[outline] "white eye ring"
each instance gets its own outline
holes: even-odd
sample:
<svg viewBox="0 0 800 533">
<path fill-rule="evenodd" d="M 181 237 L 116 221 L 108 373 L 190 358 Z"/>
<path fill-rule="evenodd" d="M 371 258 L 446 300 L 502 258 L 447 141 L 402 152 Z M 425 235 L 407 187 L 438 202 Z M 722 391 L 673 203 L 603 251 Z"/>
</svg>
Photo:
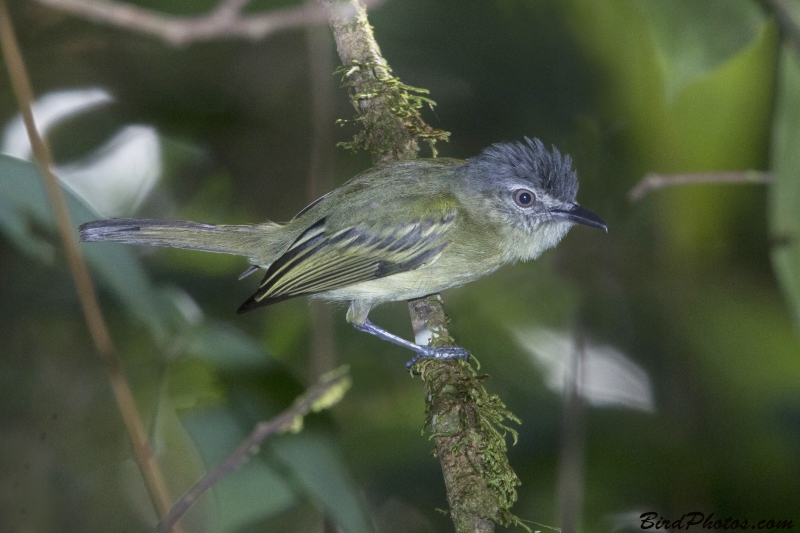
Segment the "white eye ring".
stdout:
<svg viewBox="0 0 800 533">
<path fill-rule="evenodd" d="M 535 203 L 536 199 L 536 195 L 532 191 L 525 189 L 520 189 L 514 192 L 514 202 L 521 207 L 526 208 L 531 207 Z"/>
</svg>

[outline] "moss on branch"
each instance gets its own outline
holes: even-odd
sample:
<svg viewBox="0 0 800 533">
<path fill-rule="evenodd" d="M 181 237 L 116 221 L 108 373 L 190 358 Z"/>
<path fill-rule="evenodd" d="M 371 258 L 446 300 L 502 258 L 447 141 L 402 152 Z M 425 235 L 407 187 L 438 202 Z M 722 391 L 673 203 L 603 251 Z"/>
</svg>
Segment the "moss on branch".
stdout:
<svg viewBox="0 0 800 533">
<path fill-rule="evenodd" d="M 350 67 L 339 67 L 335 73 L 342 75 L 342 86 L 347 89 L 356 114 L 354 120 L 337 120 L 341 126 L 354 124 L 360 128 L 351 141 L 338 144 L 352 151 L 366 150 L 373 154 L 391 155 L 394 160 L 403 152 L 411 151 L 416 152 L 419 148 L 417 139 L 421 139 L 430 146 L 434 158 L 437 154 L 436 141 L 448 141 L 450 133 L 430 127 L 422 117 L 420 111 L 424 105 L 433 107 L 436 103 L 425 95 L 429 94 L 429 90 L 413 87 L 402 83 L 398 77 L 392 75 L 389 66 L 372 58 L 366 62 L 360 63 L 354 60 Z"/>
<path fill-rule="evenodd" d="M 517 498 L 516 487 L 521 483 L 507 462 L 505 437 L 510 433 L 516 442 L 517 433 L 506 425 L 507 421 L 519 422 L 496 395 L 487 393 L 482 384 L 485 377 L 480 375 L 465 361 L 426 359 L 414 366 L 425 382 L 426 418 L 442 468 L 452 520 L 457 533 L 489 533 L 494 531 L 494 524 L 525 526 L 509 510 Z M 337 70 L 356 110 L 355 119 L 338 122 L 360 127 L 352 141 L 344 144 L 347 149 L 370 151 L 375 162 L 414 159 L 419 149 L 418 140 L 428 142 L 435 156 L 435 142 L 448 140 L 449 133 L 429 127 L 420 114 L 423 105 L 435 105 L 427 96 L 428 91 L 403 84 L 393 73 L 382 55 L 367 19 L 366 8 L 357 0 L 350 0 L 348 6 L 355 9 L 355 16 L 345 16 L 334 0 L 317 0 L 330 9 L 329 19 L 343 67 Z M 440 296 L 434 295 L 408 302 L 415 334 L 431 332 L 431 346 L 454 346 Z"/>
</svg>

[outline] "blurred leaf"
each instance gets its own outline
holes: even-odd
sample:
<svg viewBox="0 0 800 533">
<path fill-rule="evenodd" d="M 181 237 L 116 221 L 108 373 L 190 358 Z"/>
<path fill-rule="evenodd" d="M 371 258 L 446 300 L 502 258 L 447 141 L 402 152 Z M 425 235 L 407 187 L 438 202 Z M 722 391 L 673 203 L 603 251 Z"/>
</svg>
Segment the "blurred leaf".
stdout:
<svg viewBox="0 0 800 533">
<path fill-rule="evenodd" d="M 0 217 L 0 228 L 25 252 L 37 259 L 52 261 L 54 252 L 52 245 L 40 236 L 35 234 L 31 226 L 32 221 L 55 228 L 50 205 L 37 167 L 31 163 L 17 158 L 0 154 L 0 199 L 2 210 Z"/>
<path fill-rule="evenodd" d="M 797 356 L 800 343 L 792 328 L 792 323 L 780 301 L 769 297 L 769 293 L 761 287 L 738 285 L 734 274 L 704 283 L 702 289 L 696 288 L 679 295 L 683 304 L 674 307 L 679 310 L 680 330 L 687 342 L 699 348 L 694 351 L 698 368 L 708 373 L 708 385 L 715 387 L 714 394 L 727 394 L 726 405 L 741 404 L 732 410 L 730 416 L 742 416 L 747 409 L 761 414 L 787 398 L 796 398 L 800 388 L 797 376 L 800 371 L 800 360 Z"/>
<path fill-rule="evenodd" d="M 276 435 L 266 440 L 263 446 L 263 452 L 256 457 L 275 467 L 298 493 L 307 497 L 316 504 L 346 533 L 372 532 L 371 521 L 359 494 L 359 490 L 352 478 L 336 443 L 320 424 L 320 416 L 304 419 L 303 429 L 299 433 Z M 229 392 L 228 401 L 239 425 L 242 438 L 260 421 L 270 419 L 286 408 L 289 403 L 302 393 L 302 388 L 291 376 L 275 371 L 256 376 L 248 383 L 238 379 Z M 236 444 L 230 446 L 228 453 L 234 449 Z M 250 468 L 249 463 L 241 469 Z"/>
<path fill-rule="evenodd" d="M 373 530 L 369 516 L 358 493 L 358 489 L 348 472 L 342 457 L 334 443 L 327 435 L 317 431 L 305 430 L 299 434 L 283 436 L 272 441 L 272 449 L 279 459 L 285 463 L 309 497 L 322 507 L 329 518 L 345 533 L 371 533 Z"/>
<path fill-rule="evenodd" d="M 703 75 L 731 57 L 753 40 L 764 21 L 764 17 L 757 3 L 750 0 L 704 0 L 699 2 L 695 0 L 639 0 L 637 4 L 645 14 L 655 49 L 658 62 L 663 74 L 663 89 L 666 102 L 671 104 L 684 87 L 694 79 Z"/>
<path fill-rule="evenodd" d="M 168 376 L 168 385 L 169 397 L 173 407 L 180 412 L 223 405 L 226 399 L 225 390 L 216 373 L 216 368 L 204 361 L 186 357 L 182 357 L 169 363 Z"/>
<path fill-rule="evenodd" d="M 207 361 L 222 370 L 245 370 L 266 369 L 275 362 L 261 347 L 256 341 L 240 330 L 222 321 L 207 319 L 191 331 L 186 348 L 186 354 Z"/>
<path fill-rule="evenodd" d="M 0 154 L 0 211 L 0 229 L 26 253 L 38 259 L 46 259 L 51 245 L 32 231 L 31 221 L 55 233 L 56 229 L 49 201 L 37 166 L 27 161 Z M 156 340 L 161 342 L 166 336 L 166 330 L 157 295 L 139 263 L 129 250 L 111 243 L 93 243 L 81 248 L 87 261 L 103 279 L 129 311 L 145 323 Z M 99 218 L 92 211 L 73 196 L 69 191 L 65 191 L 69 210 L 76 225 Z"/>
<path fill-rule="evenodd" d="M 198 481 L 206 472 L 200 454 L 189 435 L 181 424 L 176 412 L 175 404 L 167 392 L 167 388 L 163 388 L 159 399 L 152 438 L 153 450 L 165 479 L 171 500 L 175 501 Z M 129 505 L 134 509 L 149 528 L 155 528 L 158 520 L 152 501 L 140 470 L 133 458 L 124 461 L 120 466 L 120 476 Z M 206 493 L 193 504 L 181 520 L 181 525 L 186 533 L 200 533 L 217 531 L 216 525 L 219 519 L 218 505 L 212 494 Z"/>
<path fill-rule="evenodd" d="M 25 217 L 19 211 L 18 207 L 12 199 L 8 197 L 6 189 L 9 184 L 0 180 L 0 228 L 12 242 L 18 246 L 23 253 L 42 262 L 50 264 L 54 259 L 54 248 L 50 243 L 33 233 Z M 0 174 L 5 174 L 7 168 L 0 159 Z"/>
<path fill-rule="evenodd" d="M 648 372 L 631 358 L 613 346 L 585 342 L 581 348 L 574 335 L 566 331 L 556 331 L 535 326 L 512 329 L 517 341 L 531 357 L 532 361 L 542 373 L 548 388 L 560 394 L 572 394 L 573 390 L 593 407 L 623 407 L 653 413 L 655 409 L 651 378 Z"/>
<path fill-rule="evenodd" d="M 619 126 L 620 141 L 624 141 L 635 155 L 628 173 L 630 186 L 647 172 L 672 173 L 763 168 L 767 158 L 766 137 L 770 132 L 777 46 L 777 26 L 771 21 L 761 23 L 755 36 L 714 68 L 694 77 L 670 102 L 665 101 L 663 87 L 665 76 L 649 22 L 635 1 L 603 2 L 596 0 L 574 0 L 572 11 L 577 20 L 576 37 L 583 42 L 586 53 L 598 59 L 608 81 L 602 97 L 603 105 Z M 752 187 L 677 187 L 656 195 L 655 231 L 661 245 L 654 248 L 663 264 L 672 263 L 672 258 L 681 257 L 678 267 L 687 270 L 706 270 L 729 259 L 742 246 L 735 233 L 741 227 L 742 213 L 753 203 Z M 714 35 L 716 22 L 705 17 L 704 22 L 710 35 Z"/>
<path fill-rule="evenodd" d="M 606 2 L 595 0 L 573 0 L 570 14 L 575 18 L 575 37 L 582 43 L 585 53 L 596 60 L 609 82 L 602 92 L 603 108 L 614 117 L 616 126 L 637 155 L 635 172 L 673 173 L 691 171 L 756 168 L 763 164 L 765 153 L 764 135 L 769 132 L 777 34 L 774 23 L 762 23 L 754 38 L 715 69 L 696 79 L 680 93 L 671 105 L 667 105 L 660 91 L 664 76 L 659 64 L 649 25 L 634 1 Z M 634 174 L 630 179 L 638 181 L 641 176 Z"/>
<path fill-rule="evenodd" d="M 159 287 L 161 295 L 170 303 L 166 308 L 170 312 L 170 322 L 175 325 L 176 332 L 173 348 L 179 352 L 197 361 L 209 363 L 221 371 L 241 371 L 266 370 L 274 363 L 274 359 L 251 337 L 237 328 L 225 322 L 207 318 L 200 307 L 188 293 L 176 286 Z"/>
<path fill-rule="evenodd" d="M 772 143 L 771 166 L 776 175 L 776 180 L 770 191 L 770 230 L 773 241 L 772 258 L 775 271 L 785 296 L 789 302 L 798 333 L 800 333 L 800 211 L 798 207 L 800 203 L 800 59 L 795 51 L 786 45 L 782 50 L 780 61 L 779 81 L 772 134 Z"/>
<path fill-rule="evenodd" d="M 258 454 L 250 458 L 248 462 L 212 488 L 219 506 L 219 531 L 222 533 L 234 531 L 244 526 L 273 516 L 296 504 L 297 496 L 282 475 Z M 246 437 L 252 428 L 243 428 L 229 410 L 221 409 L 208 409 L 182 418 L 183 425 L 191 436 L 207 468 L 213 468 L 227 457 Z"/>
<path fill-rule="evenodd" d="M 159 402 L 152 439 L 155 454 L 165 478 L 171 498 L 175 501 L 198 481 L 206 472 L 200 453 L 189 435 L 181 424 L 177 415 L 175 406 L 165 388 Z M 181 521 L 184 531 L 193 533 L 212 532 L 217 531 L 216 526 L 219 520 L 219 510 L 216 502 L 211 493 L 206 493 L 194 502 Z"/>
</svg>

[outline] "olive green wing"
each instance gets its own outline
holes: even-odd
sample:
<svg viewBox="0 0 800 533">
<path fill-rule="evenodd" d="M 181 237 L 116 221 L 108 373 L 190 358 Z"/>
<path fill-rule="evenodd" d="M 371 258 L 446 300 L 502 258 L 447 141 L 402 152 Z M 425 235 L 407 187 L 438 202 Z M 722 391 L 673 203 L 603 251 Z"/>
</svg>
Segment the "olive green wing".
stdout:
<svg viewBox="0 0 800 533">
<path fill-rule="evenodd" d="M 257 292 L 237 310 L 237 314 L 298 296 L 325 292 L 415 269 L 436 260 L 441 252 L 450 244 L 447 235 L 456 218 L 457 208 L 451 204 L 434 215 L 394 225 L 383 225 L 363 222 L 346 228 L 330 228 L 326 226 L 326 219 L 322 218 L 305 230 L 283 254 L 269 266 Z"/>
</svg>

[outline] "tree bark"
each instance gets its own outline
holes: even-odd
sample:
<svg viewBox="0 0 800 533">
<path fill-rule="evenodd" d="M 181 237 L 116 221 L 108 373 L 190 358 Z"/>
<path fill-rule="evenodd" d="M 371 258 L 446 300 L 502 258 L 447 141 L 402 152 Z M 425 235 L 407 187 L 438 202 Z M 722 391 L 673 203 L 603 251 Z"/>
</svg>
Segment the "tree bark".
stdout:
<svg viewBox="0 0 800 533">
<path fill-rule="evenodd" d="M 478 376 L 469 363 L 463 361 L 424 359 L 414 366 L 425 383 L 427 425 L 432 433 L 436 452 L 441 463 L 452 520 L 458 533 L 486 533 L 494 531 L 494 522 L 505 525 L 521 523 L 510 511 L 519 481 L 507 462 L 505 437 L 507 432 L 517 434 L 503 423 L 507 420 L 518 422 L 496 395 L 488 395 L 481 382 L 485 376 Z M 415 159 L 419 150 L 418 138 L 428 142 L 435 156 L 435 141 L 447 139 L 449 134 L 433 129 L 424 122 L 419 113 L 421 105 L 434 103 L 423 96 L 427 91 L 404 85 L 393 75 L 376 42 L 364 8 L 358 0 L 350 0 L 356 16 L 345 16 L 340 4 L 332 0 L 317 0 L 329 9 L 329 19 L 342 63 L 343 84 L 348 90 L 356 112 L 353 122 L 361 128 L 347 148 L 369 150 L 375 162 Z M 434 346 L 453 346 L 454 342 L 448 331 L 447 318 L 439 294 L 408 302 L 417 342 L 427 341 Z"/>
</svg>

